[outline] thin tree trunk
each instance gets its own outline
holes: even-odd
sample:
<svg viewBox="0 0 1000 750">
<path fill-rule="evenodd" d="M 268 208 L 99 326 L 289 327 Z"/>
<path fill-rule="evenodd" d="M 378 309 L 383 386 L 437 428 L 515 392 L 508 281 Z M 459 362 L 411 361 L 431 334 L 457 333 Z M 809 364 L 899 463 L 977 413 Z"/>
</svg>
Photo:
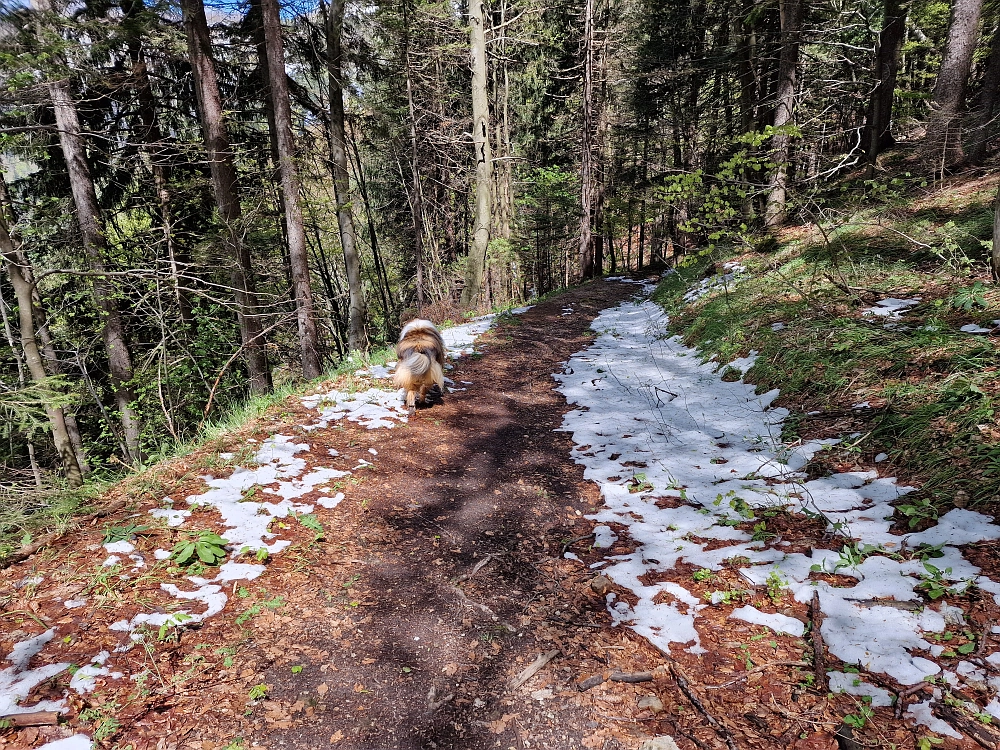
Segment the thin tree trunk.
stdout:
<svg viewBox="0 0 1000 750">
<path fill-rule="evenodd" d="M 230 275 L 230 282 L 235 291 L 241 338 L 248 370 L 250 392 L 256 395 L 271 393 L 272 383 L 265 350 L 265 341 L 249 251 L 242 239 L 242 211 L 237 193 L 237 177 L 219 90 L 204 7 L 202 0 L 182 0 L 181 4 L 187 36 L 188 48 L 215 200 L 224 229 L 224 244 L 233 262 Z"/>
<path fill-rule="evenodd" d="M 121 9 L 130 23 L 126 25 L 127 32 L 126 37 L 128 52 L 132 65 L 132 84 L 138 100 L 142 147 L 148 156 L 159 208 L 162 232 L 174 295 L 184 327 L 189 329 L 194 323 L 190 297 L 180 283 L 180 268 L 189 264 L 174 240 L 173 221 L 169 188 L 169 170 L 163 159 L 165 147 L 156 112 L 156 103 L 150 82 L 147 63 L 143 51 L 143 40 L 138 33 L 138 19 L 146 10 L 143 0 L 122 0 Z"/>
<path fill-rule="evenodd" d="M 43 382 L 48 375 L 37 343 L 34 317 L 31 278 L 24 256 L 15 248 L 9 229 L 10 208 L 6 193 L 6 186 L 1 186 L 0 191 L 0 248 L 17 301 L 20 338 L 25 363 L 32 382 Z M 63 409 L 47 405 L 45 409 L 51 426 L 53 442 L 60 459 L 67 482 L 73 488 L 83 485 L 83 476 L 67 430 Z"/>
<path fill-rule="evenodd" d="M 476 307 L 479 299 L 490 238 L 492 197 L 492 161 L 489 137 L 489 104 L 488 100 L 485 25 L 487 14 L 484 0 L 471 0 L 469 4 L 470 45 L 472 75 L 472 105 L 473 117 L 472 132 L 476 165 L 475 211 L 472 241 L 468 253 L 464 287 L 461 296 L 461 305 L 466 308 Z"/>
<path fill-rule="evenodd" d="M 341 241 L 345 262 L 349 293 L 349 329 L 348 350 L 366 352 L 369 346 L 366 329 L 367 309 L 362 286 L 360 262 L 356 247 L 356 236 L 351 207 L 350 188 L 346 142 L 342 52 L 342 43 L 345 0 L 331 0 L 327 18 L 328 67 L 330 94 L 330 123 L 334 184 Z"/>
<path fill-rule="evenodd" d="M 997 113 L 997 101 L 1000 94 L 1000 25 L 999 23 L 992 36 L 990 53 L 983 78 L 978 108 L 978 123 L 972 134 L 972 142 L 969 149 L 968 162 L 974 166 L 981 166 L 986 160 L 991 131 L 993 130 L 993 121 Z"/>
<path fill-rule="evenodd" d="M 579 265 L 581 278 L 591 278 L 595 273 L 595 250 L 592 230 L 593 210 L 593 117 L 594 26 L 594 0 L 586 0 L 584 12 L 583 63 L 581 144 L 581 207 L 579 253 Z"/>
<path fill-rule="evenodd" d="M 961 117 L 973 56 L 977 45 L 982 7 L 982 0 L 954 0 L 946 45 L 933 94 L 925 139 L 922 150 L 924 160 L 936 174 L 961 163 L 964 159 L 962 140 Z"/>
<path fill-rule="evenodd" d="M 285 205 L 285 223 L 297 317 L 301 362 L 304 379 L 317 378 L 321 373 L 318 337 L 311 287 L 304 223 L 299 193 L 299 180 L 295 157 L 295 147 L 292 133 L 291 110 L 285 66 L 278 0 L 260 0 L 266 44 L 271 100 L 274 110 L 282 194 Z"/>
<path fill-rule="evenodd" d="M 794 115 L 799 44 L 804 0 L 779 0 L 782 45 L 779 60 L 777 100 L 774 119 L 774 128 L 784 128 L 792 124 Z M 780 132 L 772 139 L 773 157 L 775 168 L 771 178 L 765 214 L 765 225 L 774 228 L 784 222 L 786 211 L 789 164 L 792 136 L 785 132 Z"/>
<path fill-rule="evenodd" d="M 64 80 L 50 83 L 48 87 L 55 113 L 61 147 L 67 166 L 84 248 L 90 270 L 95 274 L 92 286 L 96 304 L 102 316 L 102 336 L 108 357 L 112 389 L 122 427 L 129 460 L 134 463 L 141 461 L 140 437 L 141 423 L 132 406 L 137 397 L 131 382 L 134 375 L 131 356 L 124 332 L 124 325 L 118 304 L 116 291 L 106 277 L 105 257 L 107 245 L 101 226 L 100 211 L 95 188 L 86 157 L 76 105 L 70 94 L 68 82 Z"/>
<path fill-rule="evenodd" d="M 409 121 L 411 186 L 409 201 L 414 233 L 415 283 L 416 304 L 419 316 L 426 301 L 423 273 L 423 235 L 424 231 L 423 220 L 422 194 L 419 176 L 419 150 L 416 126 L 416 115 L 413 94 L 410 51 L 409 22 L 408 11 L 410 0 L 403 0 L 404 34 L 404 61 Z"/>
<path fill-rule="evenodd" d="M 869 179 L 872 175 L 879 153 L 894 146 L 895 142 L 890 129 L 892 117 L 893 101 L 902 45 L 905 34 L 907 7 L 905 0 L 885 0 L 883 27 L 879 35 L 874 71 L 875 85 L 870 98 L 865 129 L 862 139 L 868 165 Z"/>
<path fill-rule="evenodd" d="M 998 188 L 998 193 L 995 200 L 994 211 L 994 218 L 992 238 L 991 263 L 991 270 L 993 278 L 995 282 L 1000 282 L 1000 188 Z"/>
</svg>

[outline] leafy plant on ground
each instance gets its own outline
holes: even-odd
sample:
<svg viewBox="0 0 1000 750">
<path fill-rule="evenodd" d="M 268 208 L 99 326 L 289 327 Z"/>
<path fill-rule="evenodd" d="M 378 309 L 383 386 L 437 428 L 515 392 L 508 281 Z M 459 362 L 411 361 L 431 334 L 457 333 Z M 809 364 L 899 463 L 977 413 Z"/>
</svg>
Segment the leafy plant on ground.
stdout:
<svg viewBox="0 0 1000 750">
<path fill-rule="evenodd" d="M 235 619 L 237 625 L 242 625 L 254 617 L 258 615 L 266 609 L 274 610 L 285 606 L 285 599 L 281 596 L 276 596 L 269 600 L 259 602 L 251 606 Z"/>
<path fill-rule="evenodd" d="M 205 530 L 205 531 L 187 533 L 184 539 L 176 544 L 171 553 L 171 557 L 177 565 L 187 565 L 199 560 L 207 565 L 212 566 L 216 565 L 226 557 L 227 553 L 225 547 L 229 542 L 213 532 Z"/>
<path fill-rule="evenodd" d="M 144 525 L 139 525 L 132 523 L 121 525 L 114 525 L 106 527 L 103 531 L 103 544 L 107 544 L 130 540 L 134 535 L 149 531 L 151 527 Z"/>
</svg>

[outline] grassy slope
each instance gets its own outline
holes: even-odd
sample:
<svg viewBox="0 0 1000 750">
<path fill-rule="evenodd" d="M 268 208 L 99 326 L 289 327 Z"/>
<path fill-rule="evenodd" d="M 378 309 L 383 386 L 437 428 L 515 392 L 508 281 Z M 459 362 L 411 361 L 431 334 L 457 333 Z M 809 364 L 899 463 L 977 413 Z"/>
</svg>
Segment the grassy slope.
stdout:
<svg viewBox="0 0 1000 750">
<path fill-rule="evenodd" d="M 665 279 L 654 296 L 670 313 L 673 331 L 723 363 L 756 348 L 761 354 L 746 378 L 764 391 L 777 387 L 783 393 L 777 403 L 792 410 L 785 437 L 839 436 L 846 441 L 823 458 L 816 469 L 872 469 L 877 453 L 889 454 L 880 470 L 922 487 L 901 506 L 900 525 L 906 528 L 958 504 L 993 513 L 1000 511 L 1000 428 L 994 411 L 1000 396 L 998 337 L 960 333 L 961 325 L 1000 320 L 1000 289 L 990 283 L 984 244 L 992 231 L 992 207 L 997 178 L 959 178 L 944 186 L 907 188 L 900 179 L 891 191 L 872 192 L 825 214 L 840 217 L 782 233 L 775 249 L 738 256 L 750 275 L 689 305 L 682 300 L 689 283 L 719 270 L 718 259 L 702 258 Z M 885 320 L 862 316 L 862 310 L 887 297 L 922 299 L 896 327 L 885 328 Z M 872 409 L 852 408 L 867 401 Z"/>
</svg>

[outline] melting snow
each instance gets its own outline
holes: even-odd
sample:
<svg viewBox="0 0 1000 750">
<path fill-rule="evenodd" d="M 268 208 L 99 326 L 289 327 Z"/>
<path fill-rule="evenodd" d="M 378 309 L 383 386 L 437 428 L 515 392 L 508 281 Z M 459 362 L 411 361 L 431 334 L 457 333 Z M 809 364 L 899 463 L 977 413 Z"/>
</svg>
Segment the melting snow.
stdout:
<svg viewBox="0 0 1000 750">
<path fill-rule="evenodd" d="M 314 505 L 292 502 L 314 491 L 331 491 L 325 484 L 352 472 L 324 467 L 311 468 L 299 454 L 310 450 L 310 444 L 277 434 L 262 442 L 249 468 L 236 467 L 228 477 L 202 476 L 208 491 L 185 498 L 188 506 L 213 506 L 220 514 L 229 548 L 235 552 L 264 549 L 276 555 L 291 543 L 267 530 L 273 521 L 293 513 L 311 513 Z M 202 605 L 169 613 L 143 613 L 112 623 L 110 630 L 129 634 L 132 641 L 144 637 L 135 631 L 143 627 L 179 626 L 200 622 L 223 611 L 228 599 L 222 586 L 236 580 L 253 580 L 265 572 L 265 566 L 229 560 L 220 566 L 217 576 L 210 580 L 189 575 L 183 589 L 174 583 L 163 583 L 160 588 L 171 597 Z M 301 427 L 307 431 L 329 426 L 330 422 L 346 419 L 371 429 L 389 427 L 407 419 L 395 393 L 372 388 L 356 393 L 333 391 L 301 399 L 304 405 L 319 411 L 319 422 Z M 28 664 L 56 634 L 55 628 L 17 644 L 7 658 L 11 665 L 0 672 L 0 715 L 65 709 L 64 701 L 44 701 L 28 706 L 19 705 L 34 687 L 68 669 L 69 663 L 54 663 L 28 670 Z M 453 358 L 469 352 L 476 337 L 491 326 L 493 315 L 448 330 L 443 335 Z M 122 677 L 121 673 L 111 671 L 108 651 L 102 651 L 72 677 L 71 687 L 81 693 L 92 690 L 97 676 Z M 120 563 L 120 555 L 128 555 L 140 567 L 145 562 L 128 540 L 105 544 L 106 566 Z M 191 511 L 168 507 L 150 510 L 151 517 L 164 519 L 170 527 L 181 527 L 191 515 Z M 87 736 L 77 735 L 44 745 L 40 750 L 90 750 L 92 743 Z M 326 508 L 334 508 L 346 497 L 342 491 L 331 498 L 322 496 L 316 502 Z M 395 363 L 374 367 L 370 374 L 385 378 Z M 156 560 L 169 559 L 171 552 L 159 548 L 153 553 Z M 66 608 L 85 606 L 86 599 L 63 601 Z M 23 581 L 21 585 L 36 585 L 44 581 L 40 575 Z M 115 653 L 128 650 L 131 644 L 115 647 Z M 340 455 L 335 448 L 327 451 L 333 459 Z M 220 457 L 231 461 L 233 454 L 224 452 Z M 164 498 L 164 505 L 173 506 L 172 498 Z M 364 460 L 359 465 L 372 466 L 371 462 Z M 258 444 L 251 437 L 246 444 Z"/>
<path fill-rule="evenodd" d="M 989 517 L 965 509 L 952 510 L 926 531 L 905 535 L 890 534 L 894 501 L 911 490 L 873 472 L 853 472 L 809 481 L 800 471 L 825 444 L 817 440 L 789 448 L 779 440 L 786 410 L 770 407 L 778 391 L 757 395 L 752 385 L 721 381 L 713 363 L 703 363 L 697 353 L 666 333 L 666 315 L 652 302 L 628 302 L 602 313 L 591 326 L 599 334 L 592 346 L 572 357 L 555 377 L 568 402 L 577 408 L 566 415 L 561 429 L 574 433 L 573 458 L 585 467 L 585 477 L 599 483 L 606 507 L 590 518 L 605 525 L 612 522 L 624 525 L 638 547 L 634 553 L 610 557 L 603 573 L 639 598 L 634 607 L 609 594 L 608 609 L 616 623 L 626 624 L 665 651 L 680 643 L 696 654 L 702 651 L 696 624 L 706 605 L 680 582 L 641 583 L 640 576 L 668 571 L 680 562 L 718 571 L 725 560 L 739 556 L 749 560 L 741 575 L 760 587 L 776 574 L 797 602 L 809 602 L 816 591 L 825 617 L 822 634 L 831 653 L 843 661 L 892 676 L 902 684 L 913 684 L 942 671 L 931 657 L 942 650 L 924 637 L 944 630 L 955 608 L 936 604 L 913 612 L 891 606 L 892 602 L 923 601 L 917 588 L 929 573 L 919 559 L 897 559 L 877 553 L 941 544 L 942 558 L 931 560 L 944 584 L 960 591 L 972 581 L 1000 600 L 1000 586 L 963 558 L 959 545 L 1000 538 L 1000 529 Z M 758 541 L 729 524 L 746 520 L 756 508 L 787 507 L 790 511 L 824 516 L 835 535 L 829 549 L 815 548 L 810 556 L 782 551 L 784 540 Z M 802 622 L 745 606 L 730 615 L 783 632 L 802 634 Z M 857 581 L 840 588 L 810 579 L 813 566 Z M 873 314 L 892 317 L 920 300 L 884 300 Z M 941 733 L 951 733 L 922 705 L 911 708 L 911 716 Z M 846 535 L 870 547 L 867 557 L 841 554 Z M 663 496 L 683 503 L 678 507 L 657 508 L 655 501 Z M 634 474 L 636 465 L 644 466 L 642 480 Z M 863 687 L 875 701 L 877 688 Z"/>
<path fill-rule="evenodd" d="M 47 743 L 36 749 L 38 750 L 91 750 L 93 746 L 92 740 L 84 735 L 77 735 Z"/>
<path fill-rule="evenodd" d="M 908 299 L 888 298 L 877 302 L 875 306 L 864 310 L 861 314 L 877 317 L 882 317 L 888 320 L 899 320 L 904 313 L 911 307 L 920 303 L 921 299 L 920 297 Z"/>
</svg>

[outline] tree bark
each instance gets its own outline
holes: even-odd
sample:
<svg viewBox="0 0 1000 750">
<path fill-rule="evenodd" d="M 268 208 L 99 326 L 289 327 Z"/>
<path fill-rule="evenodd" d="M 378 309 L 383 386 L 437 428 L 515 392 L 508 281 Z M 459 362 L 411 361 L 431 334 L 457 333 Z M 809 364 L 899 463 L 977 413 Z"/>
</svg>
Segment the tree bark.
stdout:
<svg viewBox="0 0 1000 750">
<path fill-rule="evenodd" d="M 403 0 L 404 32 L 404 61 L 409 121 L 411 185 L 409 201 L 414 231 L 415 285 L 416 302 L 418 314 L 421 314 L 426 301 L 423 274 L 423 212 L 421 186 L 419 176 L 419 157 L 416 115 L 412 87 L 408 7 L 410 0 Z"/>
<path fill-rule="evenodd" d="M 472 73 L 472 103 L 473 117 L 472 134 L 476 164 L 475 210 L 472 241 L 468 253 L 464 287 L 461 296 L 461 303 L 464 308 L 476 307 L 480 295 L 490 238 L 492 197 L 492 161 L 489 137 L 489 104 L 488 100 L 485 25 L 487 14 L 484 0 L 471 0 L 469 4 L 470 50 Z"/>
<path fill-rule="evenodd" d="M 924 160 L 937 175 L 963 161 L 961 117 L 973 56 L 977 45 L 982 7 L 982 0 L 954 0 L 946 45 L 932 99 L 930 116 L 927 125 L 927 131 L 922 150 Z"/>
<path fill-rule="evenodd" d="M 779 0 L 781 31 L 781 49 L 779 61 L 777 100 L 774 118 L 774 128 L 781 128 L 793 125 L 799 48 L 804 0 Z M 779 132 L 773 138 L 772 145 L 775 168 L 771 178 L 765 213 L 765 223 L 767 227 L 776 227 L 785 221 L 786 213 L 789 162 L 792 137 L 787 133 Z"/>
<path fill-rule="evenodd" d="M 166 149 L 162 132 L 159 126 L 156 103 L 150 81 L 139 25 L 141 16 L 146 10 L 143 0 L 121 0 L 122 11 L 130 23 L 126 25 L 126 40 L 128 53 L 132 66 L 132 84 L 138 102 L 142 147 L 147 156 L 152 174 L 159 208 L 163 241 L 171 276 L 174 294 L 180 316 L 185 328 L 193 327 L 192 305 L 189 293 L 185 291 L 180 281 L 181 267 L 187 267 L 189 258 L 177 247 L 174 236 L 169 183 L 169 168 L 165 159 Z"/>
<path fill-rule="evenodd" d="M 366 352 L 369 346 L 366 328 L 367 310 L 362 285 L 360 262 L 356 246 L 356 234 L 352 215 L 346 137 L 342 54 L 342 43 L 345 0 L 330 0 L 327 19 L 327 62 L 329 77 L 330 101 L 331 158 L 334 175 L 334 184 L 341 241 L 345 262 L 349 293 L 349 313 L 348 350 Z"/>
<path fill-rule="evenodd" d="M 271 99 L 274 111 L 282 195 L 285 203 L 285 223 L 297 317 L 301 362 L 304 379 L 313 379 L 321 375 L 318 335 L 312 293 L 303 217 L 299 192 L 299 182 L 291 120 L 291 111 L 284 57 L 278 0 L 260 0 L 266 44 Z"/>
<path fill-rule="evenodd" d="M 986 160 L 991 131 L 993 130 L 993 121 L 997 113 L 997 101 L 1000 94 L 1000 23 L 992 35 L 991 48 L 985 71 L 977 110 L 978 122 L 972 134 L 968 157 L 969 164 L 975 166 L 981 166 Z"/>
<path fill-rule="evenodd" d="M 865 128 L 862 138 L 862 145 L 865 150 L 870 179 L 879 153 L 896 145 L 891 132 L 891 125 L 894 94 L 902 44 L 905 34 L 907 4 L 906 0 L 885 0 L 883 27 L 879 35 L 874 70 L 875 85 L 870 97 Z"/>
<path fill-rule="evenodd" d="M 992 237 L 991 264 L 992 277 L 995 282 L 1000 282 L 1000 188 L 998 188 L 998 193 L 995 201 L 994 210 L 994 217 Z"/>
<path fill-rule="evenodd" d="M 581 278 L 589 278 L 595 275 L 595 252 L 592 228 L 593 212 L 593 109 L 594 33 L 594 0 L 586 0 L 584 11 L 583 62 L 581 145 L 581 205 L 579 255 L 579 263 Z"/>
<path fill-rule="evenodd" d="M 141 461 L 140 435 L 141 423 L 132 406 L 137 397 L 131 382 L 134 375 L 130 351 L 126 339 L 116 291 L 105 275 L 105 257 L 107 245 L 101 226 L 101 216 L 95 188 L 88 164 L 76 106 L 70 94 L 68 81 L 50 82 L 48 89 L 54 108 L 62 151 L 66 162 L 84 248 L 90 270 L 95 273 L 92 285 L 95 301 L 102 318 L 102 335 L 109 362 L 112 390 L 122 426 L 124 440 L 129 460 L 134 463 Z"/>
<path fill-rule="evenodd" d="M 224 244 L 233 262 L 229 280 L 235 291 L 242 345 L 246 356 L 250 393 L 260 395 L 272 392 L 272 383 L 265 350 L 265 341 L 249 251 L 242 240 L 242 212 L 237 192 L 237 177 L 219 90 L 203 0 L 182 0 L 181 4 L 196 95 L 215 199 L 224 229 Z"/>
<path fill-rule="evenodd" d="M 37 341 L 33 310 L 33 286 L 26 259 L 14 245 L 10 232 L 10 210 L 5 186 L 0 186 L 0 248 L 17 301 L 20 338 L 25 364 L 32 381 L 41 382 L 48 377 Z M 67 430 L 63 408 L 46 406 L 46 412 L 51 426 L 53 442 L 60 459 L 67 482 L 73 488 L 83 485 L 83 474 Z M 0 174 L 0 183 L 4 178 Z"/>
</svg>

